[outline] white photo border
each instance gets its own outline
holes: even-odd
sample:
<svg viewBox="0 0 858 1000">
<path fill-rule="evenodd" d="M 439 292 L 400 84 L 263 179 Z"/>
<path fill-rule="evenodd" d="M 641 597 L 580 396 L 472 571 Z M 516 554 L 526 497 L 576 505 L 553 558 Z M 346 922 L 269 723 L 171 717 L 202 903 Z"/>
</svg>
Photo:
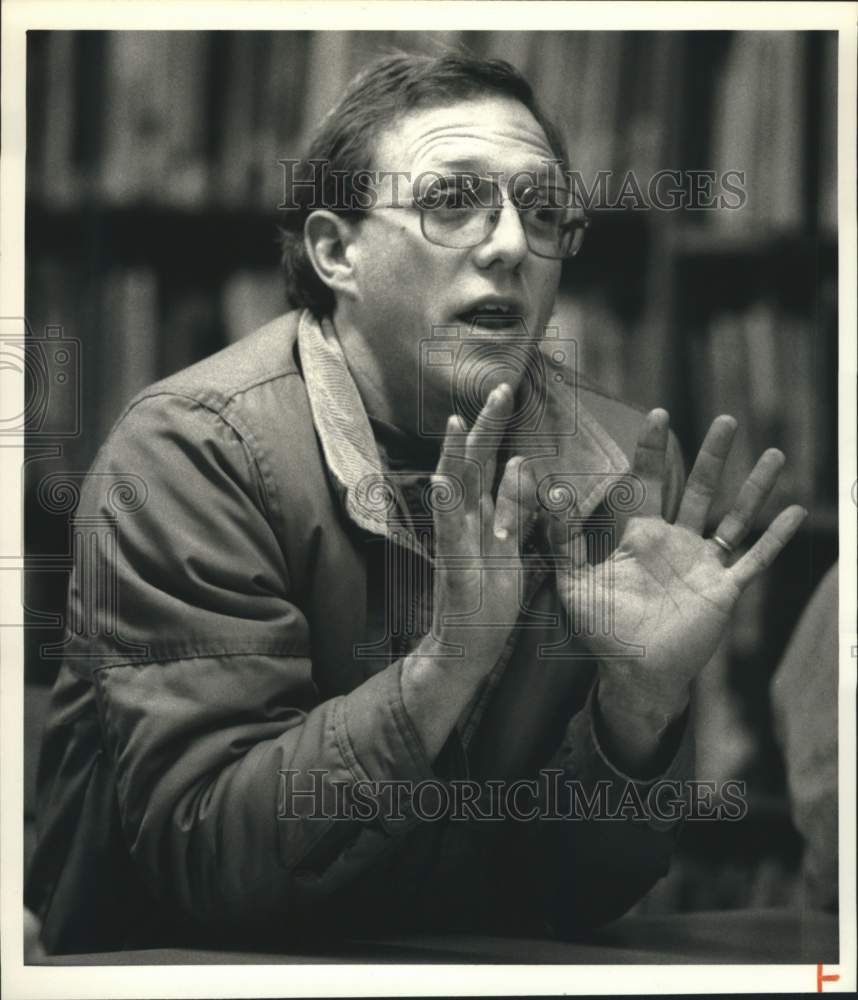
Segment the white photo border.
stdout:
<svg viewBox="0 0 858 1000">
<path fill-rule="evenodd" d="M 422 29 L 534 29 L 543 14 L 555 30 L 778 29 L 838 30 L 839 499 L 840 591 L 839 778 L 840 964 L 824 970 L 840 979 L 826 983 L 826 993 L 856 989 L 856 732 L 855 705 L 858 640 L 855 630 L 858 553 L 856 442 L 856 141 L 857 4 L 851 3 L 746 3 L 336 2 L 294 3 L 281 0 L 151 0 L 147 2 L 6 0 L 2 6 L 2 159 L 0 173 L 0 317 L 24 316 L 25 62 L 27 29 L 323 29 L 335 25 L 341 30 Z M 0 628 L 0 706 L 2 710 L 2 816 L 0 820 L 1 901 L 0 906 L 3 994 L 11 998 L 275 996 L 292 996 L 499 995 L 815 992 L 817 967 L 809 965 L 522 966 L 450 965 L 358 965 L 43 967 L 22 965 L 23 628 Z M 12 551 L 23 551 L 19 452 L 5 440 L 0 448 L 0 492 L 2 532 Z M 22 619 L 18 574 L 0 572 L 0 610 L 4 623 Z M 23 408 L 23 377 L 18 398 L 6 399 L 4 406 Z"/>
</svg>

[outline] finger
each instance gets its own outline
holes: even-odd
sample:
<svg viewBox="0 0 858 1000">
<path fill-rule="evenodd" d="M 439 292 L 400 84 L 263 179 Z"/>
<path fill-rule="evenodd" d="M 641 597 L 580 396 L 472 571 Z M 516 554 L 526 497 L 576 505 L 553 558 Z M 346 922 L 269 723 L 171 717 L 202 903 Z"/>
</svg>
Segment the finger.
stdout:
<svg viewBox="0 0 858 1000">
<path fill-rule="evenodd" d="M 713 497 L 720 484 L 725 464 L 730 452 L 738 423 L 732 416 L 722 415 L 714 420 L 707 433 L 686 484 L 676 522 L 698 534 L 703 534 Z"/>
<path fill-rule="evenodd" d="M 508 461 L 498 488 L 497 499 L 495 505 L 493 531 L 495 539 L 503 543 L 508 543 L 510 549 L 518 551 L 528 526 L 536 512 L 536 485 L 531 470 L 524 463 L 523 456 L 515 456 Z"/>
<path fill-rule="evenodd" d="M 448 418 L 438 464 L 435 472 L 440 475 L 450 474 L 456 467 L 457 460 L 464 454 L 464 449 L 467 433 L 461 418 L 451 414 Z"/>
<path fill-rule="evenodd" d="M 791 539 L 807 515 L 807 511 L 799 506 L 791 506 L 778 515 L 762 536 L 738 562 L 728 570 L 741 591 L 756 577 L 771 565 L 782 550 Z"/>
<path fill-rule="evenodd" d="M 764 507 L 776 484 L 785 463 L 785 455 L 777 449 L 772 448 L 764 452 L 741 488 L 734 506 L 724 517 L 717 528 L 716 534 L 735 550 L 751 529 L 758 514 Z"/>
<path fill-rule="evenodd" d="M 465 497 L 465 488 L 461 475 L 462 457 L 466 432 L 464 425 L 459 417 L 451 415 L 448 419 L 440 457 L 436 470 L 430 477 L 431 497 L 449 497 L 459 495 L 462 502 L 452 504 L 446 503 L 440 504 L 433 502 L 432 507 L 436 538 L 439 548 L 449 548 L 454 543 L 458 518 L 451 518 L 449 514 L 460 509 Z"/>
<path fill-rule="evenodd" d="M 669 417 L 667 411 L 660 409 L 654 409 L 647 414 L 639 434 L 631 471 L 643 481 L 646 488 L 646 495 L 643 505 L 637 513 L 638 516 L 661 516 L 662 506 L 662 491 L 666 461 L 666 451 L 669 433 Z"/>
<path fill-rule="evenodd" d="M 441 487 L 451 486 L 462 493 L 464 502 L 472 506 L 477 504 L 479 499 L 479 471 L 472 461 L 466 461 L 467 440 L 468 434 L 464 422 L 460 416 L 452 415 L 448 418 L 445 436 L 436 472 L 432 479 L 433 485 Z"/>
<path fill-rule="evenodd" d="M 490 495 L 494 484 L 498 448 L 507 423 L 511 415 L 513 403 L 513 393 L 508 384 L 502 383 L 490 393 L 473 426 L 467 437 L 466 456 L 480 471 L 482 481 L 481 492 L 485 495 Z"/>
</svg>

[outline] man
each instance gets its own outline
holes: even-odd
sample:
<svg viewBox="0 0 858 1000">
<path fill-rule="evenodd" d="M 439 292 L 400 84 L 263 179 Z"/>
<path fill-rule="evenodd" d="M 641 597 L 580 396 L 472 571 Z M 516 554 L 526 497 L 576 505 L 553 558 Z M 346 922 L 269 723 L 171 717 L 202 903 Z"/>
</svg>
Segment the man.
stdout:
<svg viewBox="0 0 858 1000">
<path fill-rule="evenodd" d="M 97 574 L 117 574 L 117 616 L 73 636 L 57 686 L 41 764 L 41 835 L 26 902 L 41 918 L 49 951 L 77 951 L 163 944 L 272 948 L 430 928 L 568 935 L 621 914 L 666 872 L 678 825 L 665 817 L 617 815 L 621 803 L 643 801 L 654 781 L 690 778 L 689 688 L 714 649 L 741 590 L 784 546 L 805 512 L 790 507 L 734 567 L 729 562 L 778 476 L 782 455 L 766 452 L 713 540 L 701 535 L 736 423 L 726 416 L 713 423 L 684 492 L 664 410 L 645 416 L 574 384 L 564 351 L 543 350 L 563 259 L 577 251 L 586 221 L 556 177 L 564 150 L 523 79 L 509 65 L 450 56 L 386 58 L 359 77 L 321 127 L 309 158 L 330 168 L 319 185 L 304 185 L 284 251 L 294 311 L 225 351 L 143 392 L 126 410 L 95 462 L 77 518 L 110 518 L 110 485 L 133 472 L 146 487 L 110 536 L 79 552 L 70 594 L 73 622 L 86 619 L 87 595 Z M 487 791 L 458 818 L 443 810 L 446 790 L 464 779 Z M 571 815 L 571 789 L 602 791 L 613 818 Z M 359 172 L 377 172 L 365 201 L 356 199 Z"/>
</svg>

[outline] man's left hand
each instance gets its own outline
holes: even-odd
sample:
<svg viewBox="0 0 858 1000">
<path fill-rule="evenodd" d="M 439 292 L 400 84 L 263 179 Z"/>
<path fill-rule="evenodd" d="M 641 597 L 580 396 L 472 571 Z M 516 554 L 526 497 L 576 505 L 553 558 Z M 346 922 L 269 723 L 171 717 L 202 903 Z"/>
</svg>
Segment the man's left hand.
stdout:
<svg viewBox="0 0 858 1000">
<path fill-rule="evenodd" d="M 659 735 L 687 706 L 691 682 L 715 652 L 742 591 L 772 562 L 794 534 L 808 512 L 794 505 L 779 514 L 748 552 L 731 565 L 731 552 L 740 546 L 775 485 L 785 459 L 777 449 L 766 450 L 744 483 L 734 504 L 711 538 L 703 537 L 710 506 L 718 488 L 737 425 L 733 417 L 719 416 L 711 425 L 685 487 L 675 523 L 668 523 L 661 514 L 668 438 L 668 414 L 662 409 L 648 413 L 638 440 L 631 471 L 646 487 L 644 504 L 626 523 L 617 547 L 605 562 L 593 566 L 586 558 L 586 539 L 580 534 L 569 537 L 566 524 L 550 518 L 549 532 L 553 553 L 561 559 L 557 572 L 559 593 L 570 616 L 599 661 L 599 704 L 603 717 L 630 751 L 653 751 Z M 630 655 L 630 647 L 638 647 L 638 655 Z"/>
</svg>

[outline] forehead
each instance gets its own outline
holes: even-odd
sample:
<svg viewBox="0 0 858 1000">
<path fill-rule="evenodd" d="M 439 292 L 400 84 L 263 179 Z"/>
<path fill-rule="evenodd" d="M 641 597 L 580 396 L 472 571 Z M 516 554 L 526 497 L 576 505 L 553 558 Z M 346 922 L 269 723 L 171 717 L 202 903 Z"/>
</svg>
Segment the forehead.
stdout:
<svg viewBox="0 0 858 1000">
<path fill-rule="evenodd" d="M 443 168 L 509 171 L 538 169 L 545 162 L 557 159 L 542 128 L 528 109 L 513 98 L 490 96 L 471 98 L 440 106 L 416 109 L 404 115 L 381 133 L 376 144 L 376 168 L 382 171 L 409 171 L 413 174 L 426 170 Z"/>
</svg>

